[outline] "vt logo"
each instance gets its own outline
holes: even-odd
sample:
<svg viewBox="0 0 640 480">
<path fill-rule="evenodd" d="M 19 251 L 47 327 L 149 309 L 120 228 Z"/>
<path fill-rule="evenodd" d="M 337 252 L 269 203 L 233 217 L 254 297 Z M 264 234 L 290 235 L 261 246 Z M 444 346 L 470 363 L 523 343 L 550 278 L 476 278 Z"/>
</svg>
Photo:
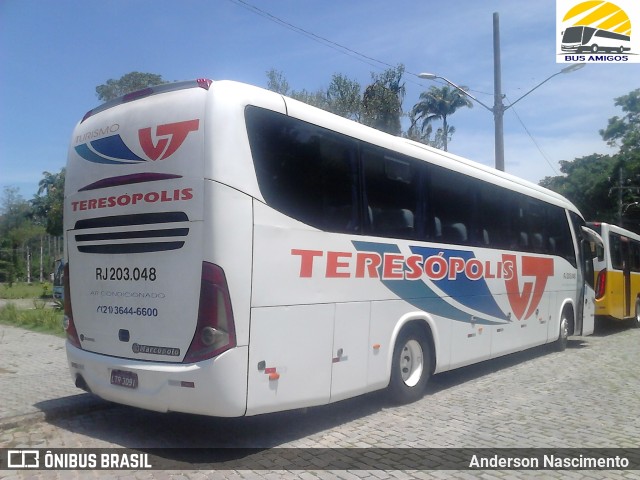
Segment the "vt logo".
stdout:
<svg viewBox="0 0 640 480">
<path fill-rule="evenodd" d="M 505 280 L 508 298 L 513 312 L 518 320 L 528 319 L 537 308 L 542 298 L 548 278 L 554 274 L 554 261 L 550 258 L 542 258 L 522 256 L 522 267 L 520 271 L 523 278 L 523 282 L 520 286 L 520 279 L 518 274 L 517 259 L 516 255 L 503 254 L 503 265 L 513 265 L 513 274 Z"/>
<path fill-rule="evenodd" d="M 143 128 L 138 131 L 138 140 L 143 151 L 147 158 L 140 157 L 126 145 L 120 134 L 116 134 L 93 140 L 75 146 L 76 152 L 84 159 L 91 162 L 103 164 L 137 164 L 149 161 L 163 160 L 174 154 L 182 145 L 189 133 L 199 130 L 199 119 L 159 125 L 155 129 L 155 136 L 151 127 Z"/>
<path fill-rule="evenodd" d="M 156 126 L 156 133 L 157 141 L 154 145 L 151 134 L 151 128 L 144 128 L 139 130 L 139 140 L 145 154 L 152 160 L 161 160 L 166 158 L 173 154 L 182 144 L 191 131 L 197 131 L 199 127 L 199 119 L 162 125 Z"/>
</svg>

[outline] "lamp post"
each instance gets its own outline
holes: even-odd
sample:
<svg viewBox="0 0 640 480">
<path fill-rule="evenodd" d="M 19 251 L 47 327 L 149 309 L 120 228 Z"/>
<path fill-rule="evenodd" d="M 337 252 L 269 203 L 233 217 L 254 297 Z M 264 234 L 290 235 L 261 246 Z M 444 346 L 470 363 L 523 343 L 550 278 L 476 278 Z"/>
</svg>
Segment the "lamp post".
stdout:
<svg viewBox="0 0 640 480">
<path fill-rule="evenodd" d="M 505 106 L 503 102 L 504 95 L 502 94 L 501 79 L 500 49 L 499 34 L 499 23 L 498 14 L 494 13 L 493 20 L 494 68 L 494 106 L 490 107 L 451 81 L 444 77 L 431 73 L 422 73 L 418 75 L 418 78 L 432 80 L 438 78 L 444 81 L 494 114 L 494 121 L 495 147 L 495 169 L 505 171 L 504 160 L 504 139 L 503 120 L 504 112 L 545 83 L 551 79 L 558 75 L 575 71 L 585 66 L 584 63 L 570 65 L 550 76 L 541 82 L 510 104 Z"/>
</svg>

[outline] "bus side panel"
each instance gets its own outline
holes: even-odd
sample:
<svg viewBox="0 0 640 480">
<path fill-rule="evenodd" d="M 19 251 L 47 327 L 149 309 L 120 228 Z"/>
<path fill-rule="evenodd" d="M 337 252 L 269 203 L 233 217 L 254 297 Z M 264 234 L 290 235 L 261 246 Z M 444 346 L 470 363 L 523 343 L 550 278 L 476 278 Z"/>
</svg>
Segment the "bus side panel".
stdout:
<svg viewBox="0 0 640 480">
<path fill-rule="evenodd" d="M 203 244 L 204 248 L 204 260 L 214 263 L 223 269 L 229 290 L 232 306 L 237 345 L 247 345 L 249 340 L 250 301 L 251 295 L 252 241 L 252 199 L 238 191 L 220 183 L 212 181 L 205 181 L 205 200 L 207 207 L 205 211 L 206 218 Z"/>
<path fill-rule="evenodd" d="M 485 325 L 470 322 L 452 321 L 451 346 L 451 361 L 450 368 L 455 368 L 476 362 L 486 360 L 490 358 L 491 335 L 491 328 Z"/>
<path fill-rule="evenodd" d="M 609 269 L 607 271 L 605 295 L 598 301 L 598 306 L 604 306 L 604 314 L 619 320 L 624 319 L 624 277 L 622 271 Z"/>
<path fill-rule="evenodd" d="M 593 289 L 587 284 L 585 287 L 585 294 L 583 314 L 583 328 L 582 335 L 584 336 L 593 334 L 595 327 L 595 293 Z"/>
<path fill-rule="evenodd" d="M 331 391 L 331 402 L 367 392 L 367 377 L 368 359 L 371 354 L 375 355 L 378 350 L 369 340 L 368 332 L 371 306 L 371 302 L 336 303 L 332 360 Z"/>
<path fill-rule="evenodd" d="M 329 403 L 330 395 L 333 333 L 333 324 L 335 305 L 330 304 L 256 308 L 252 309 L 251 338 L 249 357 L 247 415 L 251 415 Z"/>
</svg>

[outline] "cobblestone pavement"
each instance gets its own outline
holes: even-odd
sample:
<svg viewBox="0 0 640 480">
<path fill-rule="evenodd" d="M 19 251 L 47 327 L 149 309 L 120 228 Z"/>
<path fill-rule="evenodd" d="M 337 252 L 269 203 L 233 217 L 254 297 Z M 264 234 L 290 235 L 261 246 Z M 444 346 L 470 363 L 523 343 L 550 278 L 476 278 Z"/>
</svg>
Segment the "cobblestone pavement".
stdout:
<svg viewBox="0 0 640 480">
<path fill-rule="evenodd" d="M 543 347 L 435 376 L 428 394 L 418 402 L 402 406 L 391 405 L 380 392 L 321 407 L 239 419 L 221 419 L 179 414 L 163 414 L 110 404 L 76 389 L 69 380 L 63 339 L 0 325 L 0 448 L 89 448 L 126 447 L 136 449 L 186 447 L 214 447 L 295 448 L 635 448 L 640 446 L 640 330 L 601 324 L 593 337 L 571 339 L 567 351 L 558 354 Z M 0 479 L 27 479 L 88 478 L 121 479 L 288 478 L 400 479 L 407 478 L 587 478 L 640 479 L 640 471 L 516 471 L 312 470 L 249 470 L 215 471 L 185 469 L 172 471 L 0 471 Z"/>
</svg>

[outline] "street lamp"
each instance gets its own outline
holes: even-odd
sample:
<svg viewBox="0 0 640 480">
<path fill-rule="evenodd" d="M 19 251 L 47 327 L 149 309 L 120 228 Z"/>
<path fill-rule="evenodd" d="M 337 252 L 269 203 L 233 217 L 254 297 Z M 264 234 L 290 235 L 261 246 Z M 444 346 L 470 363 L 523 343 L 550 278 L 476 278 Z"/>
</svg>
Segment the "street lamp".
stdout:
<svg viewBox="0 0 640 480">
<path fill-rule="evenodd" d="M 495 168 L 504 172 L 504 141 L 503 118 L 504 112 L 545 83 L 558 75 L 566 73 L 570 73 L 584 67 L 584 62 L 566 67 L 545 79 L 513 102 L 505 106 L 502 101 L 504 97 L 503 93 L 496 92 L 494 106 L 490 107 L 468 92 L 445 77 L 431 73 L 421 73 L 417 76 L 422 79 L 433 80 L 438 78 L 444 81 L 489 111 L 493 113 L 494 117 L 495 143 Z"/>
<path fill-rule="evenodd" d="M 440 78 L 488 110 L 492 112 L 494 116 L 495 144 L 495 168 L 504 172 L 504 139 L 503 120 L 504 112 L 526 96 L 557 75 L 564 73 L 569 73 L 584 67 L 585 63 L 577 64 L 573 64 L 552 75 L 540 83 L 506 107 L 503 103 L 504 96 L 501 90 L 501 70 L 499 30 L 499 17 L 498 13 L 493 13 L 493 39 L 494 61 L 494 106 L 490 107 L 479 100 L 446 78 L 432 73 L 422 73 L 417 76 L 423 79 L 431 79 Z"/>
</svg>

